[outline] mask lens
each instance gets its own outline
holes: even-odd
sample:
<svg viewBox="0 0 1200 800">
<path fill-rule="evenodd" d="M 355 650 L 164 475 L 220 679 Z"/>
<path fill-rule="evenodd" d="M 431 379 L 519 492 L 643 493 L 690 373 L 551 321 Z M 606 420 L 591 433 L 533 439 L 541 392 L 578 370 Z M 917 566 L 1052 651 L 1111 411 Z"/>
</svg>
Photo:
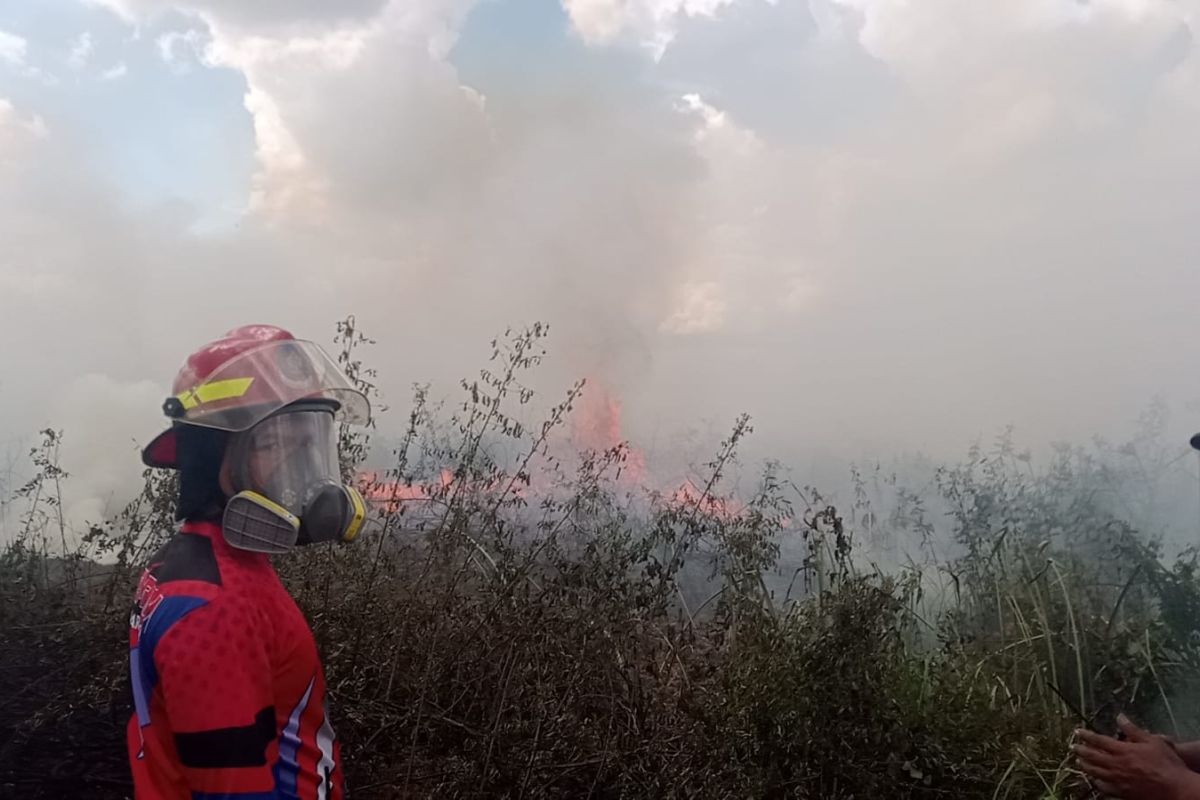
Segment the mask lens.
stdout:
<svg viewBox="0 0 1200 800">
<path fill-rule="evenodd" d="M 303 410 L 271 416 L 245 434 L 247 438 L 242 472 L 246 485 L 237 488 L 259 492 L 298 516 L 305 505 L 325 484 L 338 481 L 337 447 L 333 413 L 322 410 Z"/>
</svg>

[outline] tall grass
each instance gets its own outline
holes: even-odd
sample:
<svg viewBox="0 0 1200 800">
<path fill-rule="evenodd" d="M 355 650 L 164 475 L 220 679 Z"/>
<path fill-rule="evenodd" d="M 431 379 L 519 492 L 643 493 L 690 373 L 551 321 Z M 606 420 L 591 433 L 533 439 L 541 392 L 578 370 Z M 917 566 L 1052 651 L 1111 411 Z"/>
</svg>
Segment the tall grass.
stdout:
<svg viewBox="0 0 1200 800">
<path fill-rule="evenodd" d="M 462 386 L 464 400 L 446 416 L 418 388 L 403 434 L 375 488 L 425 484 L 427 499 L 383 505 L 355 546 L 304 549 L 276 563 L 312 623 L 326 666 L 350 783 L 356 797 L 1085 797 L 1090 792 L 1064 756 L 1072 728 L 1081 722 L 1108 730 L 1117 711 L 1194 729 L 1195 705 L 1186 701 L 1196 673 L 1199 595 L 1194 558 L 1164 566 L 1156 545 L 1095 494 L 1095 467 L 1066 452 L 1040 472 L 1005 443 L 938 472 L 928 495 L 899 490 L 904 513 L 884 514 L 861 492 L 845 513 L 818 492 L 793 486 L 778 465 L 767 465 L 743 503 L 724 502 L 749 419 L 738 418 L 686 498 L 635 490 L 621 478 L 629 448 L 565 455 L 558 435 L 587 386 L 575 383 L 532 425 L 535 396 L 525 385 L 544 354 L 545 328 L 537 325 L 496 339 L 488 368 Z M 47 432 L 35 455 L 36 476 L 20 493 L 26 525 L 0 556 L 0 792 L 23 797 L 126 796 L 123 727 L 127 714 L 125 606 L 139 566 L 171 529 L 172 476 L 148 470 L 144 492 L 116 518 L 74 539 L 60 513 L 65 474 L 57 467 L 58 433 Z M 949 537 L 954 554 L 877 569 L 856 536 L 882 544 L 911 532 Z M 338 326 L 339 360 L 364 391 L 373 394 L 375 375 L 362 359 L 369 341 L 350 318 Z M 344 472 L 353 477 L 369 451 L 370 432 L 343 430 Z"/>
</svg>

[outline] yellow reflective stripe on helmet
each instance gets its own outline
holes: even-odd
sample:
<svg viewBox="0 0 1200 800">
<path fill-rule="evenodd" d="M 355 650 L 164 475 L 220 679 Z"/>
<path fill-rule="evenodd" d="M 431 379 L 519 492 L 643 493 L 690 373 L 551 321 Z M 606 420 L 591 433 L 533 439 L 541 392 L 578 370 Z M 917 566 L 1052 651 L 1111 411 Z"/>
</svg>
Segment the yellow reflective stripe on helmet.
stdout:
<svg viewBox="0 0 1200 800">
<path fill-rule="evenodd" d="M 254 380 L 253 376 L 208 382 L 178 395 L 185 410 L 190 410 L 201 404 L 215 401 L 241 397 L 247 392 Z"/>
<path fill-rule="evenodd" d="M 343 541 L 351 541 L 357 536 L 365 518 L 365 503 L 360 493 L 354 487 L 346 487 L 353 506 L 353 516 L 343 536 Z"/>
</svg>

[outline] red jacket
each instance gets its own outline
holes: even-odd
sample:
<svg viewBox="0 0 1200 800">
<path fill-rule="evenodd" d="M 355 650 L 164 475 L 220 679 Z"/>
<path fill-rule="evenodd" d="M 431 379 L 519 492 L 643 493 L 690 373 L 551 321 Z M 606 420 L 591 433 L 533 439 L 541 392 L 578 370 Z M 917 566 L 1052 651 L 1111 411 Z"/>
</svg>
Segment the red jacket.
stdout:
<svg viewBox="0 0 1200 800">
<path fill-rule="evenodd" d="M 151 560 L 141 578 L 131 619 L 130 660 L 135 712 L 128 725 L 128 743 L 137 800 L 341 800 L 344 796 L 338 744 L 326 713 L 324 677 L 310 628 L 266 556 L 229 547 L 216 523 L 187 522 Z"/>
</svg>

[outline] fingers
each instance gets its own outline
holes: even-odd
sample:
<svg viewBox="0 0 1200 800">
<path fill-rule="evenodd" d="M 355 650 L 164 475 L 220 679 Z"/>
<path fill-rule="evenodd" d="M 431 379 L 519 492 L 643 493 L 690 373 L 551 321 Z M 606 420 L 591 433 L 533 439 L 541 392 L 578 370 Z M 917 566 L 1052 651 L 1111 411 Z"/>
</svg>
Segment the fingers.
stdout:
<svg viewBox="0 0 1200 800">
<path fill-rule="evenodd" d="M 1110 764 L 1101 755 L 1101 760 L 1097 761 L 1077 753 L 1077 763 L 1080 769 L 1092 780 L 1104 780 L 1111 781 L 1118 777 L 1118 772 L 1112 768 Z"/>
<path fill-rule="evenodd" d="M 1119 790 L 1115 785 L 1100 779 L 1093 779 L 1091 782 L 1093 786 L 1105 796 L 1115 798 L 1121 796 L 1118 794 Z"/>
<path fill-rule="evenodd" d="M 1077 745 L 1072 748 L 1076 758 L 1082 762 L 1086 762 L 1090 764 L 1095 764 L 1107 767 L 1112 759 L 1113 755 L 1084 745 Z"/>
<path fill-rule="evenodd" d="M 1135 724 L 1127 717 L 1123 713 L 1117 716 L 1117 723 L 1119 728 L 1125 735 L 1129 741 L 1136 742 L 1146 742 L 1155 738 L 1149 733 Z"/>
<path fill-rule="evenodd" d="M 1085 743 L 1091 748 L 1102 751 L 1112 753 L 1120 752 L 1122 744 L 1115 739 L 1095 732 L 1080 728 L 1075 733 L 1079 740 Z"/>
</svg>

